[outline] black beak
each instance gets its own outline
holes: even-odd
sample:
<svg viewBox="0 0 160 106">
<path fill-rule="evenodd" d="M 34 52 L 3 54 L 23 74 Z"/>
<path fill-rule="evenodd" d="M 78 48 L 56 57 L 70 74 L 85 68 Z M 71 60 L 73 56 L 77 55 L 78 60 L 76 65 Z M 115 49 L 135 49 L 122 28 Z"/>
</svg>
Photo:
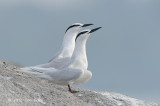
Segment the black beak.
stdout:
<svg viewBox="0 0 160 106">
<path fill-rule="evenodd" d="M 85 27 L 93 25 L 94 24 L 85 24 L 81 27 Z"/>
<path fill-rule="evenodd" d="M 92 29 L 89 33 L 95 32 L 97 30 L 103 27 L 99 27 L 97 28 Z"/>
</svg>

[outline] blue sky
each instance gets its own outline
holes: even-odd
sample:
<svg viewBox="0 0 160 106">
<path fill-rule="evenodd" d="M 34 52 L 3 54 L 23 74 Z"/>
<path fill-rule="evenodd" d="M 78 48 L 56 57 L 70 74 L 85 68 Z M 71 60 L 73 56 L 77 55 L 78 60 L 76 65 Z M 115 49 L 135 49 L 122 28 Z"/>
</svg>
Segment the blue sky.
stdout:
<svg viewBox="0 0 160 106">
<path fill-rule="evenodd" d="M 1 0 L 0 3 L 0 50 L 1 48 L 0 57 L 2 59 L 16 62 L 27 66 L 31 66 L 44 63 L 51 59 L 54 54 L 58 51 L 61 45 L 65 30 L 70 25 L 77 22 L 82 23 L 94 23 L 95 25 L 87 28 L 103 27 L 102 29 L 92 34 L 87 42 L 87 53 L 89 65 L 89 70 L 91 70 L 93 74 L 92 79 L 84 85 L 80 85 L 79 87 L 99 91 L 111 91 L 121 93 L 126 95 L 144 100 L 160 103 L 160 83 L 159 85 L 160 77 L 160 38 L 160 0 L 103 0 L 99 1 L 95 0 L 44 0 L 29 0 L 25 1 L 19 0 Z"/>
</svg>

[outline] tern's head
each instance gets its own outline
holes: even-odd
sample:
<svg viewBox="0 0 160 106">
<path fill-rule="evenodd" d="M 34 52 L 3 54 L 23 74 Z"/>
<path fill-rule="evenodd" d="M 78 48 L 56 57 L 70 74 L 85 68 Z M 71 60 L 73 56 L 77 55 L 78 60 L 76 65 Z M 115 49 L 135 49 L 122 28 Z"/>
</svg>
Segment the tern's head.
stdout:
<svg viewBox="0 0 160 106">
<path fill-rule="evenodd" d="M 67 29 L 65 33 L 68 32 L 74 33 L 75 32 L 79 33 L 79 31 L 84 27 L 86 27 L 94 24 L 83 24 L 79 23 L 75 23 L 73 24 L 67 28 Z"/>
<path fill-rule="evenodd" d="M 90 34 L 96 31 L 101 28 L 103 27 L 99 27 L 97 28 L 84 30 L 79 33 L 78 34 L 76 37 L 75 41 L 78 39 L 82 39 L 80 40 L 87 39 L 90 35 Z"/>
</svg>

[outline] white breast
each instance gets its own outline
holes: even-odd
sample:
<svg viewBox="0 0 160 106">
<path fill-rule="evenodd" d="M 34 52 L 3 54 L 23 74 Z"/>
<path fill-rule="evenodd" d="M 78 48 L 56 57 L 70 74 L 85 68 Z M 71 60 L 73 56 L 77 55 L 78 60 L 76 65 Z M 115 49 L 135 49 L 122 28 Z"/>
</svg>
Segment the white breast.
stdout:
<svg viewBox="0 0 160 106">
<path fill-rule="evenodd" d="M 73 84 L 77 85 L 86 83 L 87 81 L 91 79 L 92 75 L 92 74 L 89 70 L 85 70 L 83 76 L 82 76 L 75 81 L 74 82 Z"/>
</svg>

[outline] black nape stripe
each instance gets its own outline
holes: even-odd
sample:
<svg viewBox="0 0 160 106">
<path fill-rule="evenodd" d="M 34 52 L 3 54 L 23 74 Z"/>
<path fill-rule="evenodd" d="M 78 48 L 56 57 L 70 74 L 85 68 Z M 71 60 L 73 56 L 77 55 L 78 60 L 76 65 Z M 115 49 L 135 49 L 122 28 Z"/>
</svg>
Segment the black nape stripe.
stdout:
<svg viewBox="0 0 160 106">
<path fill-rule="evenodd" d="M 81 26 L 79 25 L 73 25 L 69 26 L 65 32 L 65 33 L 71 28 L 78 26 Z"/>
<path fill-rule="evenodd" d="M 76 37 L 75 42 L 79 36 L 85 33 L 90 32 L 88 31 L 82 31 L 84 32 L 80 32 Z"/>
</svg>

